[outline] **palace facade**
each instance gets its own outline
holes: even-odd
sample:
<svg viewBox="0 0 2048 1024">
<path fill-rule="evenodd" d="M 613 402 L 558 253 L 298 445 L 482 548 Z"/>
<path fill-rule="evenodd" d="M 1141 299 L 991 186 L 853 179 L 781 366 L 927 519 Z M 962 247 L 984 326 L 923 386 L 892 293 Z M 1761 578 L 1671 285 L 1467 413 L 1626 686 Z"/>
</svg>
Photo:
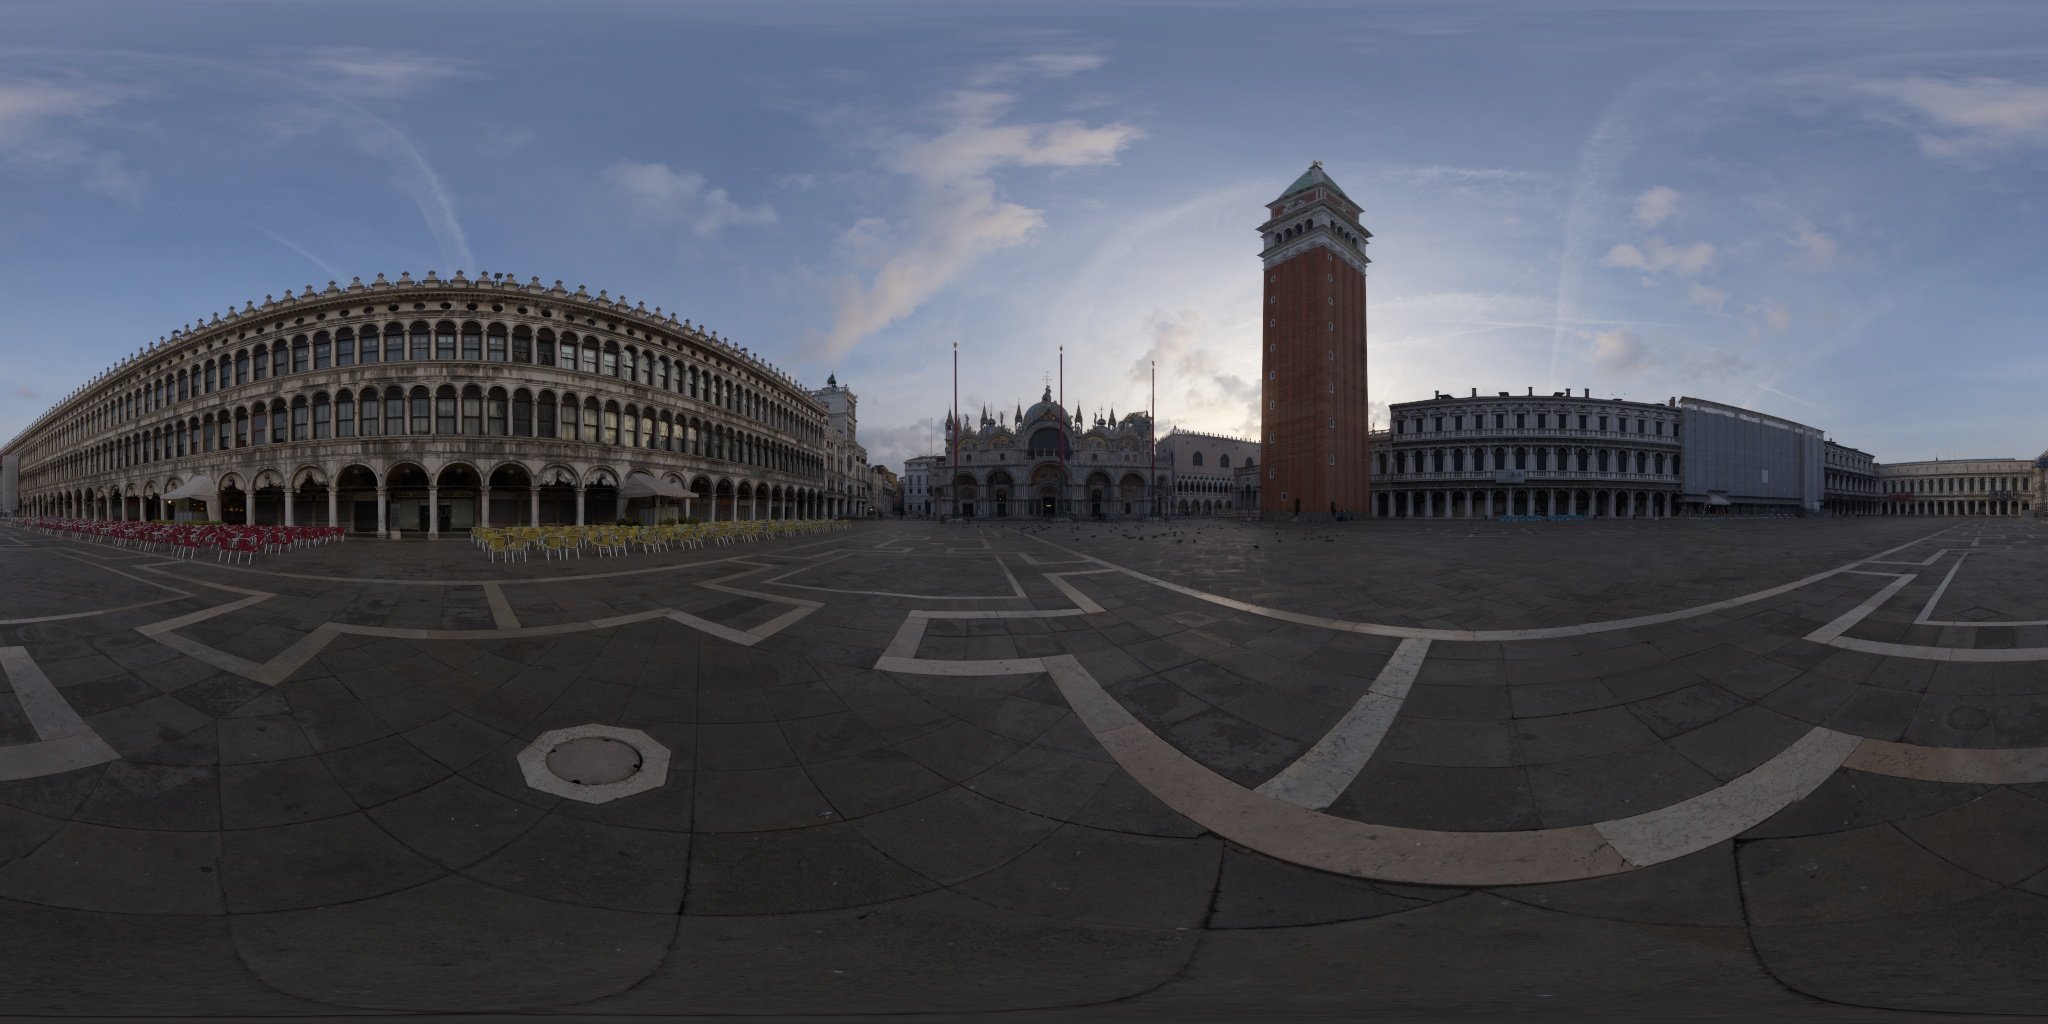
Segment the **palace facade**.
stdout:
<svg viewBox="0 0 2048 1024">
<path fill-rule="evenodd" d="M 865 454 L 853 433 L 851 396 L 835 383 L 817 394 L 750 351 L 658 308 L 498 274 L 440 279 L 431 271 L 419 281 L 406 274 L 266 300 L 177 331 L 98 376 L 38 418 L 3 450 L 18 461 L 21 512 L 116 519 L 215 518 L 232 522 L 343 525 L 361 531 L 410 530 L 432 534 L 479 525 L 689 516 L 715 520 L 838 516 L 856 512 L 866 490 Z"/>
<path fill-rule="evenodd" d="M 1167 475 L 1155 472 L 1151 419 L 1146 413 L 1097 417 L 1091 424 L 1054 401 L 1049 386 L 1039 402 L 1010 416 L 983 410 L 975 424 L 946 417 L 947 461 L 926 467 L 932 507 L 944 516 L 1009 518 L 1082 517 L 1107 519 L 1150 516 L 1171 488 Z"/>
<path fill-rule="evenodd" d="M 1374 435 L 1374 517 L 1489 518 L 1499 515 L 1577 515 L 1623 517 L 1659 517 L 1677 514 L 1680 480 L 1679 410 L 1671 406 L 1556 392 L 1543 396 L 1500 393 L 1482 398 L 1475 388 L 1469 396 L 1436 395 L 1434 399 L 1390 405 L 1390 428 Z"/>
<path fill-rule="evenodd" d="M 1884 492 L 1883 513 L 1888 515 L 1931 516 L 2035 516 L 2048 494 L 2048 452 L 2039 459 L 1978 459 L 1938 460 L 1878 465 L 1878 487 Z"/>
</svg>

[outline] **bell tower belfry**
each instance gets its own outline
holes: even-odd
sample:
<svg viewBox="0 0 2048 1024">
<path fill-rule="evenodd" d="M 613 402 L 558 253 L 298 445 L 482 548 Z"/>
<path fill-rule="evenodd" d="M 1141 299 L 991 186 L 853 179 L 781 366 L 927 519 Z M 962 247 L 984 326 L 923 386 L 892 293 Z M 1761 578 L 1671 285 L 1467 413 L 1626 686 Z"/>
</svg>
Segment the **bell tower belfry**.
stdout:
<svg viewBox="0 0 2048 1024">
<path fill-rule="evenodd" d="M 1268 206 L 1269 218 L 1261 226 L 1264 287 L 1261 413 L 1261 513 L 1266 516 L 1329 518 L 1333 510 L 1361 515 L 1369 514 L 1369 427 L 1367 393 L 1366 245 L 1372 235 L 1359 224 L 1360 209 L 1316 162 Z"/>
</svg>

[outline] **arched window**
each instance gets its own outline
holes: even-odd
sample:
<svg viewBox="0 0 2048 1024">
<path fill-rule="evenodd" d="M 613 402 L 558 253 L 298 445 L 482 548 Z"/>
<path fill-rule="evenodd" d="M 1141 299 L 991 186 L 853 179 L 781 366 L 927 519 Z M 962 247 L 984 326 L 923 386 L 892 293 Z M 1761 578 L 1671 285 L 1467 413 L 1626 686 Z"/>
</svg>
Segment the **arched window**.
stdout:
<svg viewBox="0 0 2048 1024">
<path fill-rule="evenodd" d="M 279 377 L 284 375 L 288 372 L 288 362 L 289 356 L 288 347 L 284 339 L 280 339 L 271 347 L 270 372 L 272 377 Z"/>
<path fill-rule="evenodd" d="M 378 391 L 374 388 L 364 388 L 360 394 L 360 436 L 372 437 L 379 435 L 383 413 Z"/>
<path fill-rule="evenodd" d="M 542 329 L 535 336 L 536 353 L 538 365 L 551 366 L 556 365 L 556 356 L 557 352 L 555 336 L 551 330 Z"/>
<path fill-rule="evenodd" d="M 380 362 L 380 348 L 381 342 L 376 325 L 370 324 L 364 326 L 358 336 L 359 342 L 359 362 L 365 364 Z"/>
<path fill-rule="evenodd" d="M 423 320 L 411 324 L 409 332 L 409 357 L 415 361 L 426 361 L 432 358 L 432 330 Z M 451 357 L 452 355 L 452 337 L 451 339 Z"/>
<path fill-rule="evenodd" d="M 238 449 L 245 447 L 249 444 L 250 432 L 250 418 L 247 410 L 238 408 L 234 414 L 234 447 Z M 258 436 L 263 431 L 260 425 L 257 429 Z"/>
<path fill-rule="evenodd" d="M 398 386 L 388 386 L 383 394 L 384 416 L 384 434 L 388 436 L 399 436 L 406 434 L 405 419 L 405 395 Z"/>
<path fill-rule="evenodd" d="M 327 369 L 333 367 L 332 342 L 327 332 L 316 332 L 313 342 L 313 369 Z"/>
<path fill-rule="evenodd" d="M 312 440 L 325 440 L 331 436 L 330 423 L 331 408 L 328 395 L 324 392 L 315 394 L 313 401 L 313 427 Z"/>
<path fill-rule="evenodd" d="M 410 424 L 409 433 L 416 435 L 432 434 L 432 398 L 430 392 L 423 386 L 415 386 L 410 393 Z"/>
<path fill-rule="evenodd" d="M 565 394 L 561 406 L 561 438 L 573 441 L 582 440 L 580 422 L 580 405 L 574 394 Z"/>
<path fill-rule="evenodd" d="M 508 415 L 509 411 L 507 395 L 503 389 L 495 388 L 490 391 L 486 401 L 486 433 L 492 436 L 507 436 L 510 432 Z"/>
<path fill-rule="evenodd" d="M 594 443 L 604 443 L 601 427 L 603 417 L 598 400 L 593 396 L 584 397 L 582 422 L 583 426 L 583 441 Z"/>
<path fill-rule="evenodd" d="M 384 362 L 390 363 L 404 360 L 407 346 L 406 333 L 403 325 L 396 323 L 386 324 L 383 334 Z"/>
<path fill-rule="evenodd" d="M 237 386 L 245 384 L 250 380 L 250 359 L 248 351 L 244 350 L 237 353 L 234 363 L 234 382 Z"/>
<path fill-rule="evenodd" d="M 594 374 L 599 373 L 599 345 L 595 338 L 585 339 L 582 349 L 582 368 L 583 372 Z"/>
<path fill-rule="evenodd" d="M 601 436 L 601 443 L 608 445 L 618 445 L 620 441 L 619 409 L 616 402 L 607 402 L 604 407 L 603 414 L 603 432 Z"/>
<path fill-rule="evenodd" d="M 520 363 L 533 363 L 533 337 L 530 328 L 521 325 L 514 328 L 512 334 L 511 355 L 512 361 Z"/>
<path fill-rule="evenodd" d="M 353 331 L 348 328 L 341 328 L 336 333 L 334 345 L 334 365 L 338 367 L 352 366 L 355 362 L 355 337 Z"/>
<path fill-rule="evenodd" d="M 557 400 L 551 391 L 541 391 L 537 401 L 537 436 L 543 438 L 557 438 L 557 423 L 558 409 Z"/>
<path fill-rule="evenodd" d="M 527 437 L 534 437 L 533 424 L 533 403 L 529 392 L 524 388 L 514 391 L 511 409 L 511 432 L 514 436 Z"/>
<path fill-rule="evenodd" d="M 309 368 L 309 348 L 307 340 L 303 335 L 294 338 L 291 344 L 291 370 L 295 373 L 306 372 Z"/>
<path fill-rule="evenodd" d="M 270 417 L 272 443 L 286 443 L 288 435 L 288 426 L 298 426 L 302 429 L 301 424 L 288 424 L 287 416 L 288 412 L 285 402 L 281 399 L 276 399 L 271 402 Z M 302 416 L 304 408 L 302 397 L 298 401 Z"/>
<path fill-rule="evenodd" d="M 1204 465 L 1203 454 L 1199 451 L 1195 451 L 1191 457 L 1191 465 L 1195 467 L 1200 467 Z"/>
<path fill-rule="evenodd" d="M 494 362 L 509 362 L 508 342 L 506 328 L 501 324 L 494 324 L 489 327 L 487 345 L 487 360 Z"/>
<path fill-rule="evenodd" d="M 602 375 L 610 377 L 618 377 L 620 373 L 619 352 L 615 343 L 607 343 L 602 352 Z"/>
<path fill-rule="evenodd" d="M 461 358 L 466 361 L 480 361 L 484 358 L 482 348 L 482 332 L 479 323 L 472 321 L 463 323 L 460 330 Z"/>
<path fill-rule="evenodd" d="M 1219 468 L 1230 468 L 1230 459 L 1229 454 L 1225 453 L 1219 456 Z"/>
</svg>

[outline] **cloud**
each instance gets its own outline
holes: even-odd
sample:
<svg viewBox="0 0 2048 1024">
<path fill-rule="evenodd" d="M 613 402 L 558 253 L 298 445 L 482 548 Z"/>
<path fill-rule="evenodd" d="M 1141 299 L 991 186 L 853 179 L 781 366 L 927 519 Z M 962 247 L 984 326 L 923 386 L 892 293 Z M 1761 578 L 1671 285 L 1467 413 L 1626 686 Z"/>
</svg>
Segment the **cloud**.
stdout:
<svg viewBox="0 0 2048 1024">
<path fill-rule="evenodd" d="M 128 167 L 121 152 L 96 146 L 79 137 L 58 130 L 63 123 L 81 121 L 119 102 L 114 90 L 31 80 L 0 83 L 0 161 L 23 171 L 46 176 L 71 178 L 87 189 L 128 203 L 140 200 L 146 190 L 146 178 Z"/>
<path fill-rule="evenodd" d="M 2048 146 L 2048 88 L 1991 77 L 1948 79 L 1912 76 L 1904 78 L 1860 83 L 1860 92 L 1892 101 L 1903 108 L 1910 122 L 1920 128 L 1915 137 L 1925 154 L 1935 157 L 1965 161 L 1980 154 L 2015 148 Z"/>
<path fill-rule="evenodd" d="M 1106 58 L 1094 54 L 1063 52 L 1044 52 L 995 63 L 984 67 L 969 77 L 968 83 L 975 86 L 990 86 L 1033 75 L 1051 78 L 1064 78 L 1098 69 L 1106 63 Z"/>
<path fill-rule="evenodd" d="M 1837 242 L 1808 222 L 1801 220 L 1795 223 L 1790 243 L 1793 251 L 1787 262 L 1793 266 L 1817 270 L 1828 269 L 1834 264 L 1839 247 Z"/>
<path fill-rule="evenodd" d="M 1688 285 L 1686 301 L 1687 305 L 1717 314 L 1722 313 L 1729 296 L 1726 291 L 1694 282 Z"/>
<path fill-rule="evenodd" d="M 1791 311 L 1783 303 L 1773 300 L 1767 300 L 1756 308 L 1763 315 L 1766 326 L 1774 332 L 1783 332 L 1789 329 L 1791 322 Z"/>
<path fill-rule="evenodd" d="M 363 48 L 328 48 L 314 52 L 304 63 L 322 73 L 324 87 L 348 95 L 373 98 L 392 98 L 406 95 L 437 82 L 467 76 L 467 62 L 438 55 L 397 53 Z"/>
<path fill-rule="evenodd" d="M 1591 340 L 1590 360 L 1594 366 L 1605 372 L 1621 376 L 1632 375 L 1650 365 L 1650 353 L 1641 340 L 1626 330 L 1615 329 L 1595 333 Z"/>
<path fill-rule="evenodd" d="M 1601 262 L 1604 266 L 1661 272 L 1668 271 L 1682 277 L 1694 277 L 1712 264 L 1717 255 L 1717 249 L 1710 243 L 1700 242 L 1684 245 L 1672 245 L 1659 236 L 1651 236 L 1642 247 L 1624 243 L 1613 246 Z"/>
<path fill-rule="evenodd" d="M 1675 213 L 1682 193 L 1665 186 L 1656 186 L 1645 191 L 1635 199 L 1631 216 L 1635 223 L 1644 227 L 1655 227 L 1661 224 Z"/>
<path fill-rule="evenodd" d="M 706 178 L 693 172 L 674 170 L 665 164 L 621 161 L 604 170 L 603 176 L 614 192 L 636 216 L 656 225 L 686 225 L 696 237 L 709 238 L 729 226 L 773 223 L 778 219 L 773 208 L 766 204 L 749 208 L 734 202 L 723 188 L 706 188 Z"/>
<path fill-rule="evenodd" d="M 39 392 L 31 386 L 25 385 L 20 385 L 10 389 L 7 393 L 9 397 L 27 400 L 33 400 L 39 397 Z"/>
<path fill-rule="evenodd" d="M 1175 420 L 1218 425 L 1223 432 L 1252 438 L 1259 432 L 1260 381 L 1230 371 L 1218 356 L 1219 351 L 1242 350 L 1244 340 L 1218 328 L 1200 311 L 1189 309 L 1169 310 L 1154 309 L 1143 318 L 1142 333 L 1151 341 L 1145 352 L 1133 362 L 1127 379 L 1141 388 L 1147 385 L 1156 360 L 1167 407 L 1174 410 Z"/>
<path fill-rule="evenodd" d="M 883 167 L 910 183 L 902 216 L 892 220 L 870 217 L 860 219 L 841 241 L 848 251 L 865 252 L 882 261 L 865 282 L 850 282 L 842 288 L 831 329 L 822 344 L 827 357 L 843 354 L 864 338 L 904 318 L 990 253 L 1025 242 L 1046 222 L 1042 211 L 1002 198 L 996 175 L 1011 168 L 1074 169 L 1111 164 L 1143 132 L 1125 123 L 1091 125 L 1072 120 L 1030 123 L 1005 119 L 1017 96 L 980 87 L 956 90 L 937 105 L 944 130 L 927 136 L 881 131 L 872 141 Z"/>
</svg>

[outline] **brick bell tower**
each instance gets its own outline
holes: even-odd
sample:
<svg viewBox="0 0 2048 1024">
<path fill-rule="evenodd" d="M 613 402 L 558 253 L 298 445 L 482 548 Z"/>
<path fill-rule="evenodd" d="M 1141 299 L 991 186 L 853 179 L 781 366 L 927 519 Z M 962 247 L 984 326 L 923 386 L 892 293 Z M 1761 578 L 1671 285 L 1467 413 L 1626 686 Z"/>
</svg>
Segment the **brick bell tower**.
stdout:
<svg viewBox="0 0 2048 1024">
<path fill-rule="evenodd" d="M 1372 234 L 1359 224 L 1360 210 L 1316 162 L 1267 207 L 1271 216 L 1260 228 L 1264 271 L 1262 418 L 1260 501 L 1262 515 L 1328 519 L 1332 508 L 1357 515 L 1370 514 L 1367 387 L 1366 245 Z"/>
</svg>

